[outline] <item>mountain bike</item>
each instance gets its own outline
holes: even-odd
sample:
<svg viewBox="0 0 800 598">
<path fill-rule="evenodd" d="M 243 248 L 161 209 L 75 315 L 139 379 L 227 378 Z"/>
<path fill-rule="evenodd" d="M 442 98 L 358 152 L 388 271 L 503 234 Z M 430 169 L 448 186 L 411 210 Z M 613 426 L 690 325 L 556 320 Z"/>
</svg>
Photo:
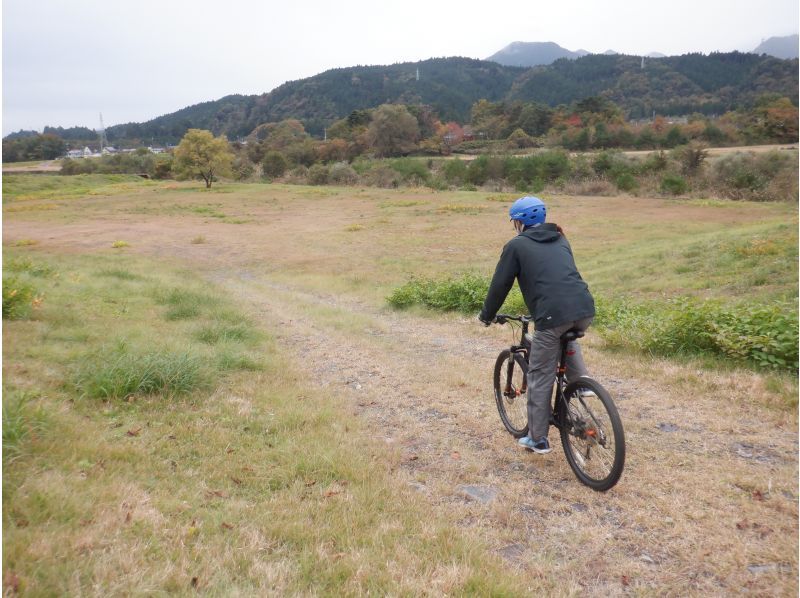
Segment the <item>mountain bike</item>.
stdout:
<svg viewBox="0 0 800 598">
<path fill-rule="evenodd" d="M 550 424 L 559 430 L 562 445 L 567 461 L 580 482 L 597 491 L 606 491 L 617 483 L 623 471 L 625 458 L 625 442 L 622 422 L 611 396 L 600 383 L 588 377 L 581 377 L 568 383 L 566 377 L 566 360 L 569 343 L 584 336 L 583 331 L 572 329 L 561 335 L 560 356 L 555 374 L 553 398 Z M 507 431 L 518 439 L 528 434 L 527 409 L 527 375 L 532 336 L 528 333 L 531 316 L 515 316 L 498 314 L 493 321 L 499 324 L 509 323 L 513 330 L 518 322 L 520 330 L 520 341 L 500 353 L 495 364 L 494 375 L 495 397 L 500 417 Z"/>
</svg>

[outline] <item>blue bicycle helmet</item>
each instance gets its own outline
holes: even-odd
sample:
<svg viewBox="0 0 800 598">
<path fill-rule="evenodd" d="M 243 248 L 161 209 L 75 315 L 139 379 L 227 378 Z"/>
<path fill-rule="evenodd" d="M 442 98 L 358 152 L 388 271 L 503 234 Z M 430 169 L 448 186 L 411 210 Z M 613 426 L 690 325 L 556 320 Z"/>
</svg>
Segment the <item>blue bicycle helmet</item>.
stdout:
<svg viewBox="0 0 800 598">
<path fill-rule="evenodd" d="M 546 207 L 543 201 L 536 197 L 532 196 L 525 196 L 515 201 L 510 208 L 509 213 L 511 220 L 520 220 L 524 226 L 529 226 L 544 223 L 546 219 Z"/>
</svg>

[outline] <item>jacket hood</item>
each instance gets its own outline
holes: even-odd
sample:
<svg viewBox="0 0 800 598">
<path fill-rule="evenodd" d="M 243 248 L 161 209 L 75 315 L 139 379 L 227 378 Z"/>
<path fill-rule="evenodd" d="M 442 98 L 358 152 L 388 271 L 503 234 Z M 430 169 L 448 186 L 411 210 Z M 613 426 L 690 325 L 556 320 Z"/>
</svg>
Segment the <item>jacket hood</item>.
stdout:
<svg viewBox="0 0 800 598">
<path fill-rule="evenodd" d="M 529 228 L 520 234 L 537 242 L 546 243 L 554 241 L 560 238 L 560 234 L 555 223 L 545 223 L 538 226 Z"/>
</svg>

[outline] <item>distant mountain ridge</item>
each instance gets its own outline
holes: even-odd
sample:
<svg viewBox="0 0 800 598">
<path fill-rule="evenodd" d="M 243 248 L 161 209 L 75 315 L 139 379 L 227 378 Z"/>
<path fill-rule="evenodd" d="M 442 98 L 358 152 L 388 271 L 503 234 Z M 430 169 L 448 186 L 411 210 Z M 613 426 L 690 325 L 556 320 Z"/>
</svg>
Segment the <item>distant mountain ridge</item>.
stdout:
<svg viewBox="0 0 800 598">
<path fill-rule="evenodd" d="M 797 33 L 793 35 L 780 37 L 772 37 L 764 41 L 751 52 L 757 54 L 765 54 L 779 58 L 786 59 L 798 58 L 798 47 L 800 43 L 800 38 Z"/>
<path fill-rule="evenodd" d="M 553 42 L 525 42 L 515 41 L 486 59 L 508 66 L 532 67 L 551 64 L 562 58 L 576 59 L 593 53 L 583 49 L 571 51 Z M 749 53 L 761 55 L 766 54 L 777 58 L 786 59 L 798 58 L 798 34 L 781 37 L 771 37 L 763 42 Z M 653 51 L 644 56 L 652 58 L 661 58 L 667 56 L 661 52 Z M 609 49 L 601 54 L 607 55 L 616 55 L 616 51 Z"/>
<path fill-rule="evenodd" d="M 508 66 L 516 66 L 529 67 L 543 65 L 548 65 L 561 58 L 578 58 L 589 54 L 587 50 L 580 49 L 574 52 L 564 48 L 553 42 L 525 42 L 515 41 L 486 59 Z"/>
</svg>

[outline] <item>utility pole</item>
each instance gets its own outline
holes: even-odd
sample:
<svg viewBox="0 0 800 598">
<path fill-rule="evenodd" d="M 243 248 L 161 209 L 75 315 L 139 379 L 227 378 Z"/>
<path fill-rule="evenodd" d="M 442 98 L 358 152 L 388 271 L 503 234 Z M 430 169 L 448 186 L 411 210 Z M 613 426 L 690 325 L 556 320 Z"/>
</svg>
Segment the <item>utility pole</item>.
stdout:
<svg viewBox="0 0 800 598">
<path fill-rule="evenodd" d="M 105 135 L 102 113 L 99 114 L 100 127 L 99 131 L 100 151 L 101 156 L 105 146 L 107 142 Z"/>
</svg>

